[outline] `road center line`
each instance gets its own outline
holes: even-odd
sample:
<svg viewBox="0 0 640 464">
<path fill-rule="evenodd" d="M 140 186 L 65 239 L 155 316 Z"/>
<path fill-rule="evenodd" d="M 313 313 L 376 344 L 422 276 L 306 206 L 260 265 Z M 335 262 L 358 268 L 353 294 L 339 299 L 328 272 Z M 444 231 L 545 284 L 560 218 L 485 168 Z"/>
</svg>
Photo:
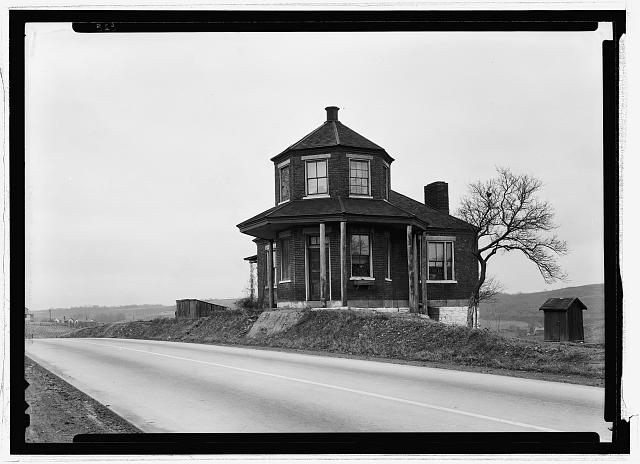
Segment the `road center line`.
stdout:
<svg viewBox="0 0 640 464">
<path fill-rule="evenodd" d="M 530 424 L 464 411 L 406 399 L 360 390 L 334 385 L 288 376 L 234 366 L 213 362 L 160 353 L 151 352 L 151 351 L 128 348 L 121 346 L 114 346 L 118 349 L 131 351 L 180 360 L 188 361 L 203 364 L 249 373 L 275 378 L 337 390 L 375 398 L 382 399 L 429 409 L 435 410 L 481 419 L 547 432 L 559 432 L 559 430 L 550 429 Z M 98 346 L 102 346 L 114 349 L 113 345 L 84 341 L 86 343 Z"/>
</svg>

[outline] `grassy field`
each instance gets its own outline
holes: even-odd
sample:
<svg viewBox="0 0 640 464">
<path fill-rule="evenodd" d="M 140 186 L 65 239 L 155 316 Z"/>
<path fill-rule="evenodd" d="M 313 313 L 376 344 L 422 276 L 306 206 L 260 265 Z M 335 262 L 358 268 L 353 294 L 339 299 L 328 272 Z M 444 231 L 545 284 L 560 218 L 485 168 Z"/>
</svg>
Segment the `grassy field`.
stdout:
<svg viewBox="0 0 640 464">
<path fill-rule="evenodd" d="M 449 326 L 410 314 L 395 314 L 340 310 L 304 311 L 298 322 L 286 330 L 275 334 L 248 338 L 248 332 L 258 318 L 259 313 L 234 310 L 219 312 L 210 317 L 193 320 L 162 319 L 103 325 L 99 327 L 81 329 L 68 335 L 74 337 L 107 337 L 164 340 L 201 343 L 222 343 L 272 347 L 286 349 L 315 351 L 364 357 L 391 359 L 422 363 L 444 367 L 467 367 L 508 371 L 512 373 L 547 374 L 555 376 L 552 380 L 564 380 L 594 385 L 602 385 L 604 366 L 604 350 L 602 345 L 590 345 L 567 343 L 549 343 L 504 337 L 488 330 L 473 330 L 462 327 Z"/>
<path fill-rule="evenodd" d="M 54 338 L 69 334 L 78 329 L 63 324 L 49 323 L 34 323 L 25 323 L 25 338 Z"/>
</svg>

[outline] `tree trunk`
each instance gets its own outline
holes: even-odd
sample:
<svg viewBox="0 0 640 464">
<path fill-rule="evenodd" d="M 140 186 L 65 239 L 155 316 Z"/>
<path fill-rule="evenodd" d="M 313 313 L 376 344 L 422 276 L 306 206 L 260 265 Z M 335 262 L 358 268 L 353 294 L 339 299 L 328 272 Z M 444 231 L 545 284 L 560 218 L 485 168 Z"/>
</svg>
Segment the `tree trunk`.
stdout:
<svg viewBox="0 0 640 464">
<path fill-rule="evenodd" d="M 468 309 L 467 314 L 467 327 L 472 328 L 477 328 L 478 321 L 476 317 L 479 303 L 479 293 L 480 289 L 484 282 L 486 277 L 486 259 L 485 261 L 479 253 L 475 256 L 480 264 L 480 274 L 477 282 L 475 286 L 469 299 Z"/>
</svg>

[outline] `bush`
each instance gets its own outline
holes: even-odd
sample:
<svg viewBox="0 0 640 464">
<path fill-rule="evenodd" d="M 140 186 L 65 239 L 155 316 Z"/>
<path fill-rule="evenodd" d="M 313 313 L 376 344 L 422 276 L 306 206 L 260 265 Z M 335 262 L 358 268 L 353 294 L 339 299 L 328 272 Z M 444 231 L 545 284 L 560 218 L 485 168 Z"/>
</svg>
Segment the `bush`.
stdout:
<svg viewBox="0 0 640 464">
<path fill-rule="evenodd" d="M 263 307 L 258 299 L 249 297 L 245 297 L 235 301 L 235 305 L 236 304 L 238 308 L 244 309 L 248 309 L 253 310 L 260 309 Z"/>
</svg>

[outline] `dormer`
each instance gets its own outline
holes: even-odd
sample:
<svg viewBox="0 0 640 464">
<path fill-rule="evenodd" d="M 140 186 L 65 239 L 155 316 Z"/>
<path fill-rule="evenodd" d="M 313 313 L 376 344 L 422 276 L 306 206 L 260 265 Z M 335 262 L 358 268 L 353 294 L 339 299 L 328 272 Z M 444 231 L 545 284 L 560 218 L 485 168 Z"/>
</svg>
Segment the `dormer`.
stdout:
<svg viewBox="0 0 640 464">
<path fill-rule="evenodd" d="M 273 158 L 275 173 L 275 205 L 292 200 L 308 200 L 331 197 L 377 199 L 387 199 L 391 188 L 390 179 L 390 168 L 393 158 L 381 147 L 341 123 L 338 118 L 339 107 L 331 106 L 326 108 L 326 121 L 319 127 L 295 143 Z"/>
</svg>

